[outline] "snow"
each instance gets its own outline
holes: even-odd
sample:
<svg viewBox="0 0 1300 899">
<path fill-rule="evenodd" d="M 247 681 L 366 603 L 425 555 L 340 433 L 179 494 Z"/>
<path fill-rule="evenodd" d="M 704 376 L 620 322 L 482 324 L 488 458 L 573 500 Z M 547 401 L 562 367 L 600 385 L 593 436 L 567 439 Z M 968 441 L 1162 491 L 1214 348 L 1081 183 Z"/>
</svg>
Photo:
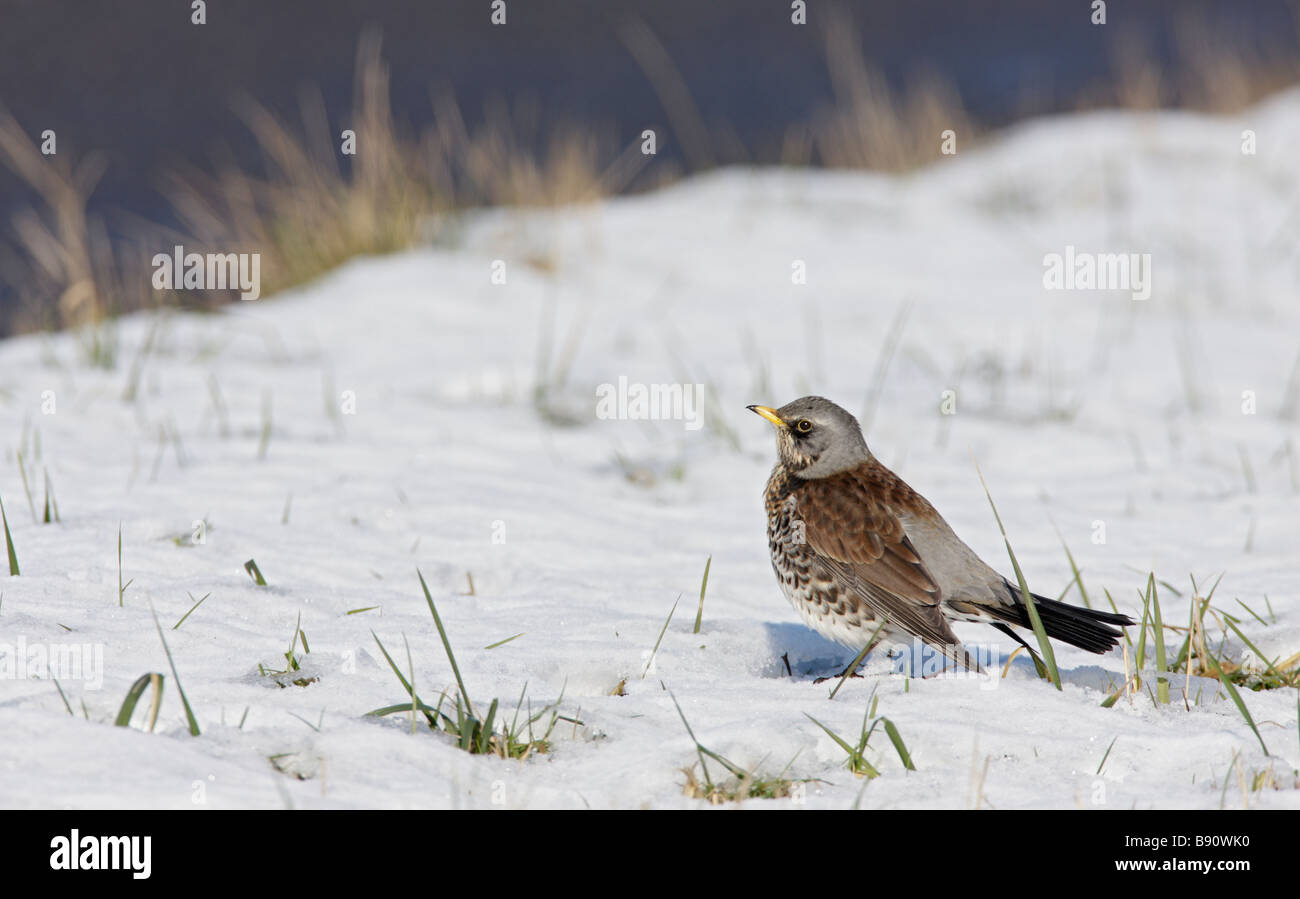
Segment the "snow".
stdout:
<svg viewBox="0 0 1300 899">
<path fill-rule="evenodd" d="M 73 716 L 48 677 L 0 679 L 0 805 L 7 807 L 701 807 L 681 791 L 696 754 L 671 697 L 706 747 L 763 774 L 813 779 L 793 798 L 745 803 L 757 807 L 1300 807 L 1295 691 L 1242 692 L 1272 758 L 1215 681 L 1171 679 L 1174 702 L 1159 708 L 1144 694 L 1101 708 L 1109 684 L 1124 681 L 1123 655 L 1095 656 L 1058 644 L 1064 691 L 1036 679 L 1023 654 L 996 680 L 903 677 L 882 657 L 835 695 L 812 678 L 836 672 L 851 656 L 804 627 L 781 596 L 767 559 L 761 493 L 775 453 L 770 426 L 744 409 L 817 392 L 860 414 L 896 321 L 902 330 L 866 431 L 873 452 L 927 496 L 977 553 L 1009 575 L 1012 569 L 972 461 L 981 467 L 1033 590 L 1055 596 L 1069 585 L 1068 543 L 1095 604 L 1108 592 L 1133 615 L 1149 570 L 1179 590 L 1160 589 L 1166 621 L 1185 621 L 1193 576 L 1203 592 L 1223 573 L 1215 600 L 1268 656 L 1300 651 L 1297 437 L 1296 168 L 1300 94 L 1289 93 L 1234 118 L 1108 113 L 1039 121 L 910 176 L 792 170 L 722 170 L 657 192 L 569 210 L 478 210 L 441 242 L 395 257 L 359 260 L 297 291 L 208 314 L 136 315 L 119 321 L 116 368 L 88 366 L 79 334 L 25 337 L 0 344 L 1 491 L 23 574 L 0 584 L 0 645 L 101 646 L 103 681 L 61 678 Z M 513 707 L 525 684 L 534 710 L 563 696 L 551 752 L 520 761 L 472 756 L 403 716 L 364 717 L 406 697 L 371 636 L 372 629 L 404 667 L 408 640 L 418 692 L 429 702 L 455 682 L 416 578 L 427 578 L 473 701 Z M 1151 253 L 1154 292 L 1143 302 L 1120 290 L 1045 291 L 1043 258 L 1069 245 L 1083 252 Z M 704 384 L 705 425 L 596 418 L 598 387 L 628 382 Z M 853 739 L 873 694 L 908 746 L 918 770 L 906 771 L 879 728 L 866 755 L 883 775 L 867 783 L 843 768 L 844 753 L 808 716 Z M 129 684 L 150 670 L 167 676 L 156 732 L 112 726 Z M 258 669 L 281 667 L 298 618 L 311 646 L 300 673 L 317 681 L 282 688 Z M 62 521 L 33 523 L 16 458 L 21 448 L 38 513 L 47 469 Z M 150 609 L 155 609 L 203 734 L 191 737 Z M 992 629 L 958 624 L 963 639 L 1015 648 Z M 692 634 L 701 574 L 713 557 L 700 634 Z M 1269 768 L 1281 788 L 1249 789 L 1250 775 Z M 242 566 L 254 558 L 270 586 L 257 587 Z M 1257 132 L 1258 155 L 1241 154 L 1243 130 Z M 118 606 L 118 526 L 127 588 Z M 956 414 L 939 412 L 945 390 L 955 391 Z M 807 284 L 791 283 L 795 259 L 806 264 Z M 492 283 L 493 261 L 505 261 L 506 284 Z M 259 457 L 267 398 L 272 434 Z M 122 399 L 139 363 L 138 397 Z M 680 595 L 657 655 L 649 654 Z M 171 625 L 210 592 L 179 630 Z M 1228 656 L 1250 652 L 1232 635 Z"/>
</svg>

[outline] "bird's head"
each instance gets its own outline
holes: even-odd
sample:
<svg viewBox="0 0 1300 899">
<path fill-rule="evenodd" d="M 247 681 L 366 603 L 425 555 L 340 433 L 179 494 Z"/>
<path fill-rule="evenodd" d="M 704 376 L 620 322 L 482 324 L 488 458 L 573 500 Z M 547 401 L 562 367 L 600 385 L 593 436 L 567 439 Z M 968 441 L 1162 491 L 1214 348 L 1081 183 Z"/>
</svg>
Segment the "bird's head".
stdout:
<svg viewBox="0 0 1300 899">
<path fill-rule="evenodd" d="M 777 409 L 753 404 L 747 408 L 766 419 L 776 427 L 778 454 L 782 463 L 795 474 L 805 478 L 823 478 L 854 467 L 871 458 L 858 422 L 851 414 L 827 399 L 816 396 L 806 396 Z"/>
</svg>

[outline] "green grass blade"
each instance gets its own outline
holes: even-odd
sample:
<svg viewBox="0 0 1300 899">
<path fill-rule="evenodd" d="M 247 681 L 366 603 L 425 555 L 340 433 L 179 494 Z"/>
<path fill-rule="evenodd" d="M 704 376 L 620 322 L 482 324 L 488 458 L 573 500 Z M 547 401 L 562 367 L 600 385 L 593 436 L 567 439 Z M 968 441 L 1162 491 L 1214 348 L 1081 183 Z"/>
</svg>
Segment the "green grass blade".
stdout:
<svg viewBox="0 0 1300 899">
<path fill-rule="evenodd" d="M 704 755 L 704 748 L 695 735 L 688 722 L 681 708 L 672 691 L 668 690 L 671 699 L 679 715 L 688 734 L 695 745 L 698 757 L 705 780 L 706 786 L 712 789 L 713 784 L 708 771 Z"/>
<path fill-rule="evenodd" d="M 1247 605 L 1238 598 L 1236 602 L 1261 624 L 1266 627 L 1268 626 L 1268 622 L 1264 621 L 1264 619 L 1257 614 Z"/>
<path fill-rule="evenodd" d="M 1215 658 L 1211 657 L 1206 660 L 1215 671 L 1216 675 L 1225 688 L 1230 697 L 1257 738 L 1266 756 L 1270 754 L 1255 723 L 1242 698 L 1235 687 L 1223 672 Z"/>
<path fill-rule="evenodd" d="M 1237 763 L 1240 753 L 1239 751 L 1234 751 L 1229 767 L 1225 773 L 1223 787 L 1221 792 L 1220 807 L 1221 811 L 1224 808 L 1227 790 L 1230 780 L 1230 776 Z"/>
<path fill-rule="evenodd" d="M 31 491 L 25 469 L 24 457 L 21 450 L 17 452 L 17 461 L 26 497 L 34 522 L 38 522 Z"/>
<path fill-rule="evenodd" d="M 429 608 L 433 617 L 442 642 L 454 674 L 460 692 L 471 715 L 474 714 L 471 700 L 465 686 L 444 627 L 422 573 L 417 568 L 417 575 Z"/>
<path fill-rule="evenodd" d="M 1113 738 L 1102 758 L 1095 774 L 1100 775 L 1114 745 L 1118 738 L 1118 734 L 1115 738 Z"/>
<path fill-rule="evenodd" d="M 123 584 L 123 569 L 122 526 L 119 522 L 119 531 L 117 537 L 118 572 L 119 576 L 119 607 L 122 607 L 124 602 L 124 594 L 128 584 Z"/>
<path fill-rule="evenodd" d="M 497 648 L 525 635 L 525 632 L 521 632 L 514 635 L 488 645 L 484 647 L 485 650 L 489 650 Z"/>
<path fill-rule="evenodd" d="M 57 503 L 53 493 L 48 471 L 43 471 L 45 494 L 44 502 L 43 523 L 47 524 L 61 521 L 60 520 Z"/>
<path fill-rule="evenodd" d="M 408 694 L 414 700 L 419 700 L 415 695 L 413 687 L 404 675 L 373 630 L 372 629 L 371 633 L 386 660 Z M 409 709 L 410 705 L 409 703 L 401 707 Z"/>
<path fill-rule="evenodd" d="M 159 673 L 147 673 L 138 678 L 129 689 L 115 720 L 115 726 L 122 727 L 128 726 L 137 704 L 146 687 L 152 687 L 150 708 L 146 717 L 148 731 L 153 732 L 162 701 L 165 676 Z"/>
<path fill-rule="evenodd" d="M 211 591 L 199 599 L 194 604 L 173 627 L 172 630 L 177 630 L 183 623 L 211 594 Z M 193 600 L 192 592 L 186 594 Z"/>
<path fill-rule="evenodd" d="M 855 753 L 855 749 L 828 727 L 809 714 L 805 712 L 805 716 L 824 731 L 847 753 L 851 755 Z"/>
<path fill-rule="evenodd" d="M 74 717 L 74 714 L 69 702 L 56 677 L 52 679 L 69 715 Z"/>
<path fill-rule="evenodd" d="M 0 518 L 3 522 L 3 526 L 7 552 L 10 576 L 19 576 L 20 572 L 16 552 L 4 508 L 2 500 L 0 500 Z"/>
<path fill-rule="evenodd" d="M 1117 606 L 1107 588 L 1103 588 L 1104 594 L 1113 612 L 1120 614 Z M 1133 644 L 1129 634 L 1127 628 L 1123 628 L 1122 632 L 1125 643 L 1132 650 Z"/>
<path fill-rule="evenodd" d="M 1085 607 L 1091 609 L 1092 605 L 1081 578 L 1081 573 L 1070 550 L 1069 549 L 1058 529 L 1058 534 L 1072 571 L 1073 577 L 1076 584 Z"/>
<path fill-rule="evenodd" d="M 829 699 L 833 699 L 843 685 L 862 662 L 865 657 L 874 646 L 877 636 L 888 621 L 887 617 L 882 616 L 881 620 L 862 649 L 844 672 L 836 686 L 829 695 Z"/>
<path fill-rule="evenodd" d="M 852 770 L 857 770 L 856 766 L 860 766 L 865 769 L 864 774 L 869 778 L 879 777 L 879 771 L 872 766 L 862 755 L 862 750 L 865 746 L 865 741 L 862 748 L 857 748 L 850 745 L 824 724 L 805 712 L 805 716 L 824 731 L 836 743 L 845 751 L 849 758 L 849 765 Z M 869 733 L 868 731 L 864 736 L 864 740 Z"/>
<path fill-rule="evenodd" d="M 488 712 L 484 721 L 479 731 L 479 753 L 485 753 L 490 752 L 493 733 L 493 729 L 495 718 L 498 708 L 499 700 L 495 697 L 490 704 Z"/>
<path fill-rule="evenodd" d="M 643 670 L 642 679 L 645 679 L 656 657 L 660 647 L 662 640 L 671 621 L 681 597 L 679 595 L 673 606 L 670 610 L 670 613 L 666 620 Z"/>
<path fill-rule="evenodd" d="M 705 596 L 711 564 L 711 554 L 706 561 L 706 565 L 703 576 L 700 591 L 697 615 L 695 619 L 693 633 L 699 634 L 701 627 Z"/>
<path fill-rule="evenodd" d="M 1031 626 L 1036 637 L 1049 679 L 1058 691 L 1063 690 L 1053 650 L 1022 571 L 1019 565 L 993 500 L 977 463 L 975 463 L 977 474 L 988 499 L 1009 555 L 1028 614 Z"/>
<path fill-rule="evenodd" d="M 438 713 L 438 709 L 429 706 L 420 701 L 412 701 L 376 709 L 365 713 L 363 717 L 381 717 L 397 713 L 409 713 L 414 705 L 417 710 L 428 716 Z"/>
<path fill-rule="evenodd" d="M 1147 635 L 1150 618 L 1151 584 L 1149 579 L 1145 593 L 1141 593 L 1144 605 L 1143 614 L 1141 622 L 1139 641 L 1135 653 L 1135 669 L 1140 673 L 1145 664 Z"/>
<path fill-rule="evenodd" d="M 880 719 L 883 723 L 887 735 L 894 746 L 905 768 L 913 771 L 917 770 L 897 728 L 891 720 L 887 718 Z"/>
<path fill-rule="evenodd" d="M 164 633 L 158 620 L 156 612 L 150 602 L 150 609 L 156 629 L 161 641 L 179 693 L 186 715 L 190 734 L 196 737 L 200 735 L 199 726 L 182 687 L 171 652 L 166 642 Z"/>
<path fill-rule="evenodd" d="M 268 586 L 267 582 L 260 571 L 260 569 L 254 559 L 250 559 L 243 564 L 245 570 L 258 586 Z"/>
<path fill-rule="evenodd" d="M 1149 583 L 1152 603 L 1154 627 L 1153 632 L 1153 637 L 1155 644 L 1157 672 L 1162 673 L 1168 671 L 1163 621 L 1153 571 Z M 1157 701 L 1162 704 L 1169 704 L 1170 700 L 1169 682 L 1168 678 L 1157 675 Z"/>
<path fill-rule="evenodd" d="M 749 772 L 722 756 L 718 753 L 700 744 L 699 750 L 720 763 L 734 776 L 742 779 L 748 776 Z"/>
</svg>

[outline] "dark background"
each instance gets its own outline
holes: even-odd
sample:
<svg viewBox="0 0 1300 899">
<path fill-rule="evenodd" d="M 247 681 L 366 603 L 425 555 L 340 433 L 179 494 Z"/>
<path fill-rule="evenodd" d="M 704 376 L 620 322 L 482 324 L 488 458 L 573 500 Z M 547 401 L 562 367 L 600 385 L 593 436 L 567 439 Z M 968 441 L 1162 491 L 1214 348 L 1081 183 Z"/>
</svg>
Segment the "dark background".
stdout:
<svg viewBox="0 0 1300 899">
<path fill-rule="evenodd" d="M 783 132 L 832 98 L 820 30 L 830 4 L 809 0 L 809 26 L 792 27 L 789 0 L 508 0 L 508 25 L 491 26 L 489 0 L 210 0 L 206 26 L 191 25 L 189 0 L 98 2 L 63 0 L 0 0 L 0 101 L 34 137 L 47 127 L 57 131 L 59 154 L 106 153 L 109 164 L 90 206 L 118 229 L 124 211 L 158 222 L 170 222 L 169 205 L 158 189 L 161 170 L 182 163 L 210 168 L 223 147 L 246 169 L 260 166 L 256 147 L 232 108 L 232 99 L 245 93 L 296 124 L 303 85 L 320 87 L 336 133 L 351 105 L 354 61 L 359 33 L 369 25 L 381 29 L 396 120 L 414 131 L 431 120 L 430 87 L 450 87 L 471 123 L 489 97 L 535 97 L 547 118 L 608 127 L 621 145 L 666 117 L 651 84 L 618 36 L 618 26 L 630 16 L 640 16 L 668 49 L 707 125 L 731 130 L 759 161 L 773 161 Z M 1298 12 L 1286 1 L 1117 0 L 1108 4 L 1108 25 L 1090 25 L 1090 0 L 876 0 L 837 4 L 852 13 L 868 60 L 898 86 L 923 69 L 949 80 L 980 124 L 997 127 L 1026 113 L 1074 109 L 1085 91 L 1113 76 L 1117 47 L 1138 46 L 1163 68 L 1185 65 L 1174 51 L 1171 22 L 1191 14 L 1234 46 L 1296 54 Z M 32 199 L 9 172 L 0 167 L 0 234 L 16 205 Z M 668 159 L 679 151 L 670 136 L 660 149 Z"/>
</svg>

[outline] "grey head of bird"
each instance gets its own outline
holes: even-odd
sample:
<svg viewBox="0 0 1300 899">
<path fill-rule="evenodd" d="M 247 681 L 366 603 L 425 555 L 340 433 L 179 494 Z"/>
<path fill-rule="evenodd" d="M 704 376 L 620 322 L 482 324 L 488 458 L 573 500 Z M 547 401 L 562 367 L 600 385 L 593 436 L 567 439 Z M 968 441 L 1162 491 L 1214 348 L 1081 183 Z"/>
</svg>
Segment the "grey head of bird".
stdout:
<svg viewBox="0 0 1300 899">
<path fill-rule="evenodd" d="M 776 409 L 754 404 L 747 408 L 769 421 L 776 428 L 778 455 L 783 465 L 796 475 L 807 479 L 824 478 L 855 467 L 872 458 L 856 418 L 834 403 L 820 396 L 805 396 Z"/>
</svg>

